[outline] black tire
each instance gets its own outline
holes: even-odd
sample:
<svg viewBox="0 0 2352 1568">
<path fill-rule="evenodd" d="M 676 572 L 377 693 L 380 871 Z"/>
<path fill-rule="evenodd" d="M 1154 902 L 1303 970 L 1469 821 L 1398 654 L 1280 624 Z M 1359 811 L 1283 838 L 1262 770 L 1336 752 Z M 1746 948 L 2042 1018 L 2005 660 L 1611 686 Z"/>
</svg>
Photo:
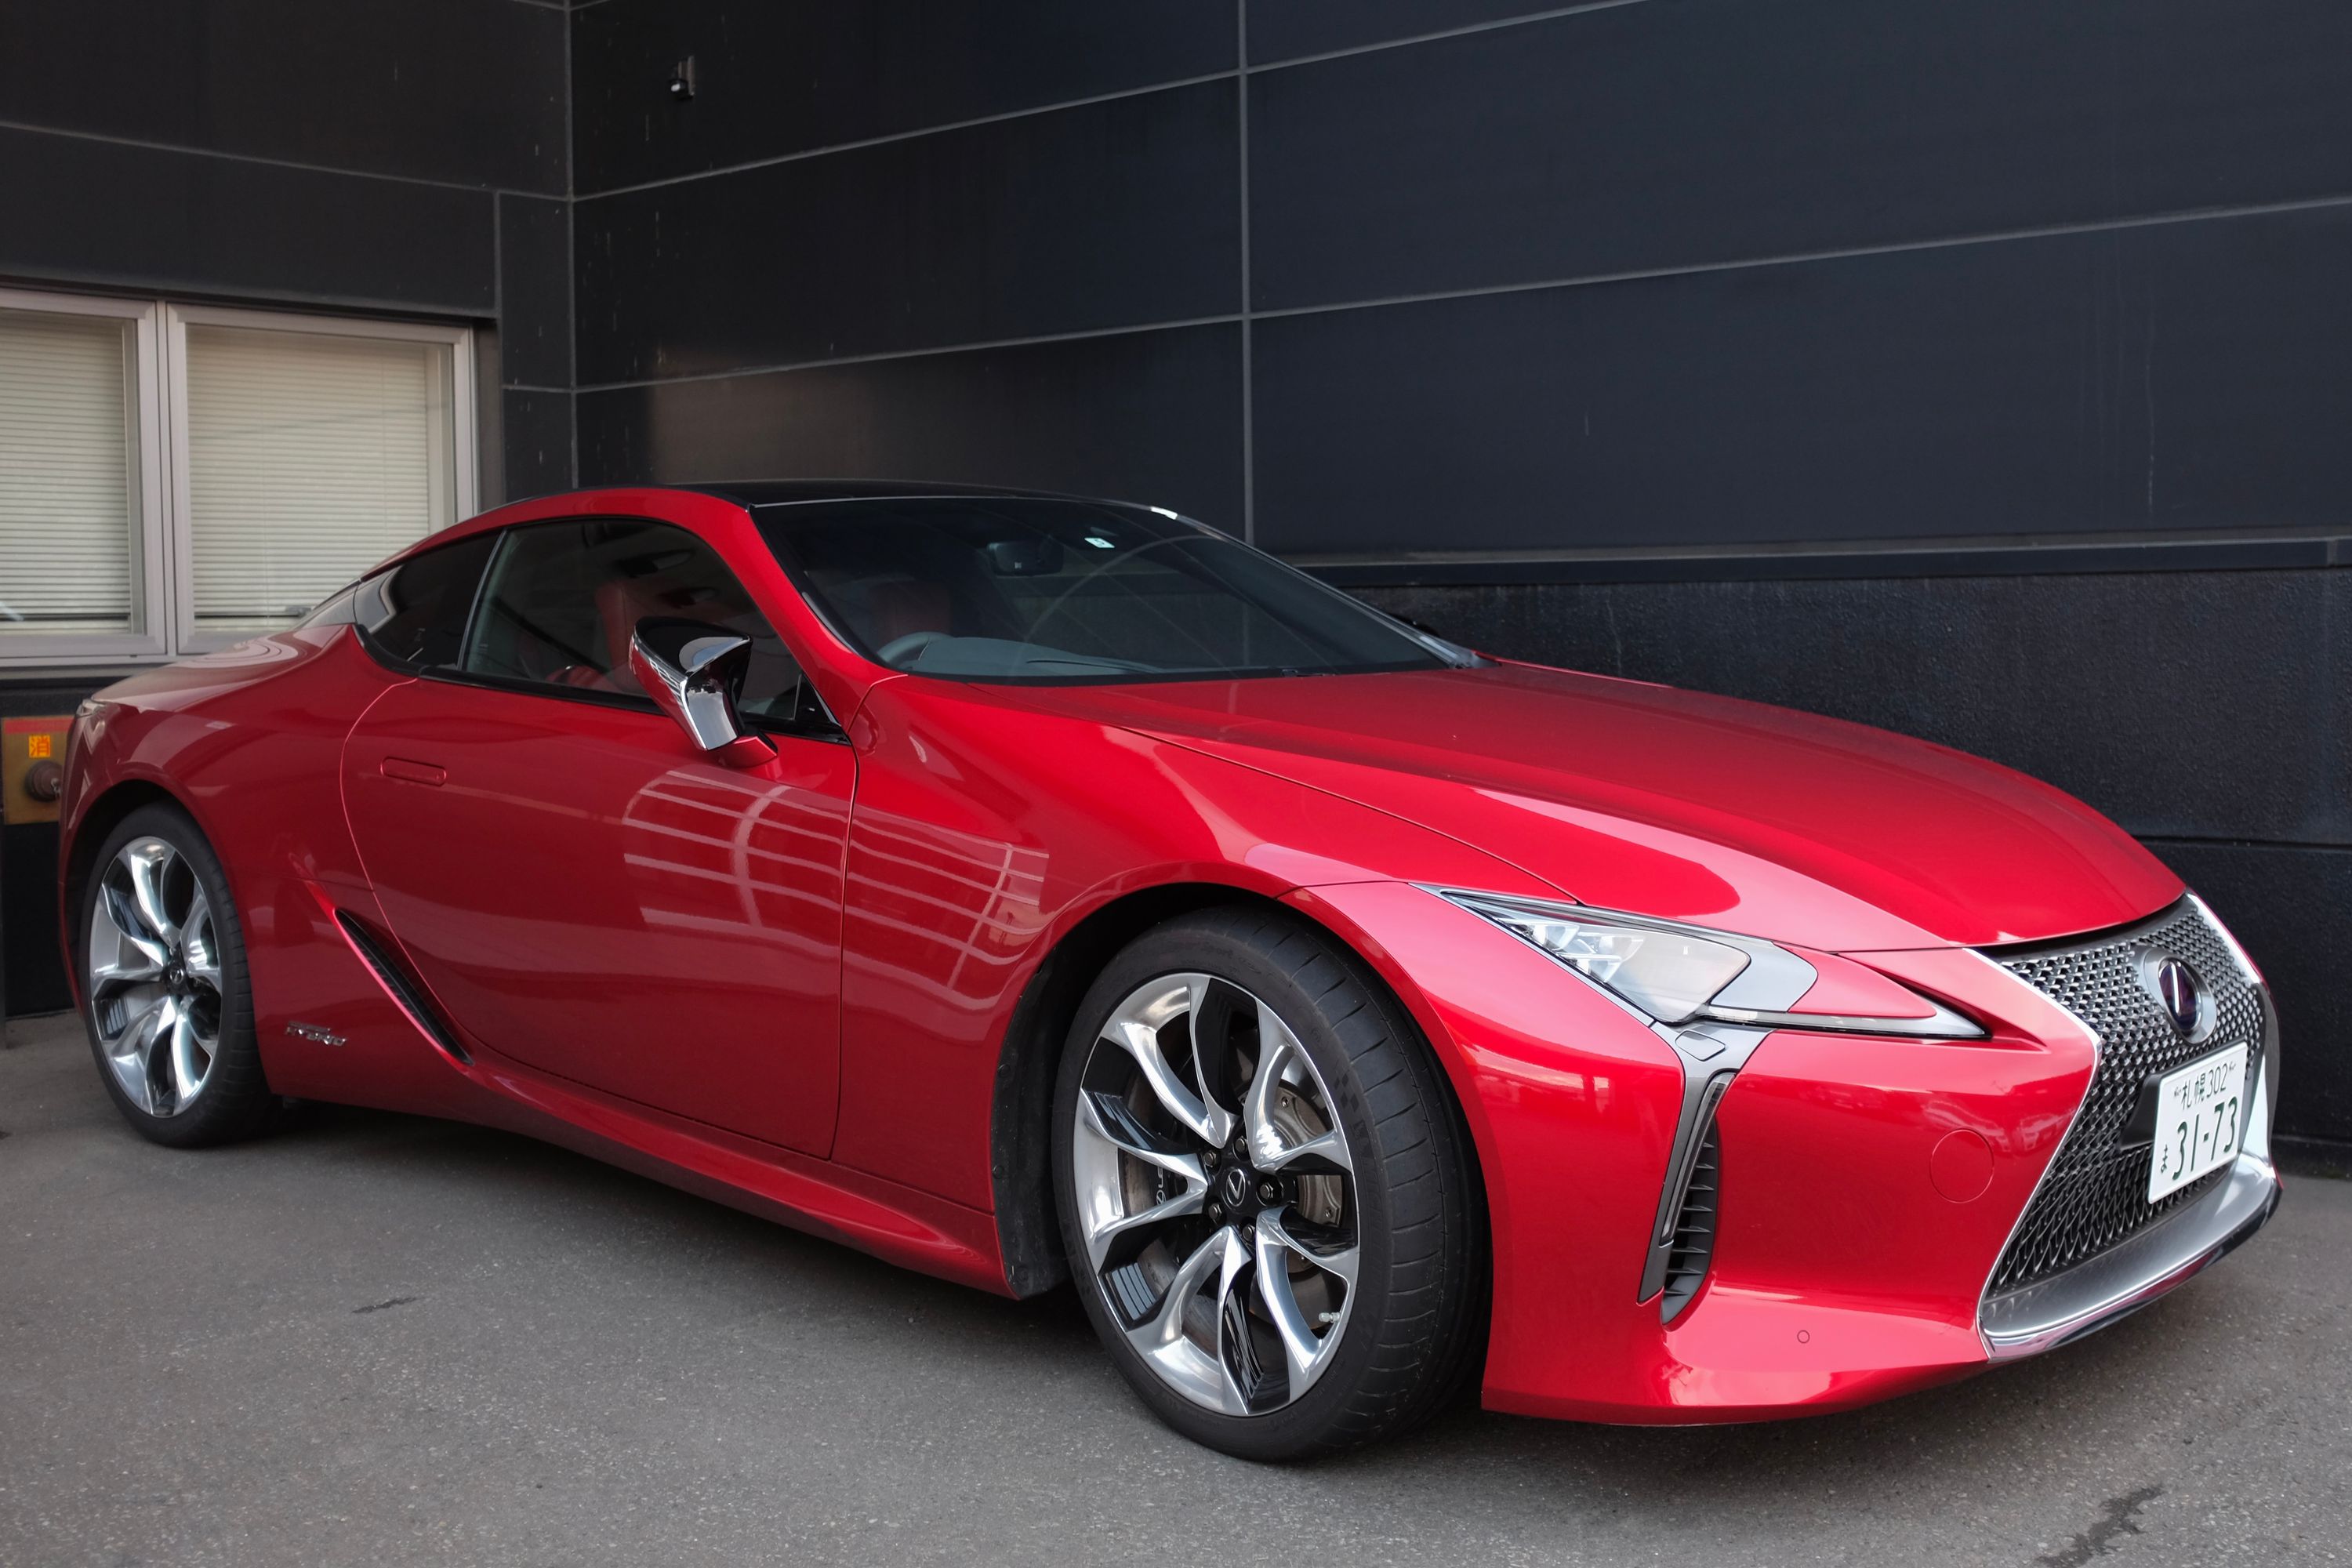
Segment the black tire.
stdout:
<svg viewBox="0 0 2352 1568">
<path fill-rule="evenodd" d="M 256 1037 L 242 926 L 226 873 L 207 840 L 184 809 L 160 801 L 133 810 L 107 836 L 91 864 L 78 908 L 73 947 L 84 996 L 83 1016 L 101 1082 L 125 1119 L 142 1137 L 180 1149 L 215 1145 L 252 1136 L 272 1126 L 281 1105 L 266 1079 Z M 184 1105 L 163 1102 L 160 1114 L 139 1103 L 126 1088 L 109 1052 L 100 1014 L 106 1003 L 92 977 L 92 921 L 110 874 L 127 847 L 143 841 L 160 841 L 173 851 L 209 906 L 212 959 L 217 969 L 217 985 L 193 988 L 190 994 L 212 994 L 206 1015 L 215 1032 L 199 1091 Z"/>
<path fill-rule="evenodd" d="M 1459 1388 L 1485 1336 L 1486 1266 L 1484 1199 L 1458 1108 L 1430 1049 L 1404 1010 L 1343 946 L 1311 923 L 1281 910 L 1236 905 L 1185 914 L 1150 930 L 1116 956 L 1087 993 L 1064 1049 L 1052 1129 L 1057 1208 L 1074 1279 L 1086 1310 L 1115 1363 L 1145 1404 L 1171 1427 L 1200 1443 L 1242 1458 L 1290 1461 L 1339 1451 L 1402 1431 L 1437 1413 Z M 1091 1084 L 1097 1042 L 1117 1011 L 1154 983 L 1193 973 L 1229 983 L 1272 1009 L 1308 1058 L 1346 1142 L 1356 1262 L 1349 1305 L 1324 1367 L 1302 1394 L 1282 1385 L 1288 1403 L 1246 1415 L 1216 1410 L 1179 1390 L 1129 1339 L 1141 1330 L 1134 1313 L 1164 1310 L 1174 1288 L 1163 1289 L 1157 1307 L 1140 1307 L 1129 1281 L 1129 1317 L 1112 1300 L 1118 1267 L 1097 1271 L 1079 1217 L 1080 1093 Z M 1212 1226 L 1207 1207 L 1174 1246 L 1171 1257 Z M 1213 1173 L 1255 1158 L 1207 1148 Z M 1201 1093 L 1202 1102 L 1245 1094 L 1257 1071 L 1244 1062 L 1249 1077 L 1222 1096 Z M 1236 1317 L 1217 1332 L 1217 1357 L 1246 1317 Z M 1213 1173 L 1203 1196 L 1220 1192 Z"/>
</svg>

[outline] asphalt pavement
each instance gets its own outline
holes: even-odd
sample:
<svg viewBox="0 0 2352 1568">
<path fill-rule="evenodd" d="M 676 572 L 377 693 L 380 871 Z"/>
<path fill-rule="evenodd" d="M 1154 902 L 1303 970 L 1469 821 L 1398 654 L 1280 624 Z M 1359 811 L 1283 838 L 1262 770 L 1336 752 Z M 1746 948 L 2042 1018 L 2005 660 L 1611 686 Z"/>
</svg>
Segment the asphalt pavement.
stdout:
<svg viewBox="0 0 2352 1568">
<path fill-rule="evenodd" d="M 1459 1411 L 1397 1443 L 1311 1467 L 1255 1467 L 1192 1447 L 1152 1422 L 1110 1369 L 1071 1297 L 1017 1304 L 918 1277 L 527 1139 L 427 1120 L 322 1108 L 272 1139 L 195 1154 L 149 1146 L 122 1125 L 102 1091 L 75 1019 L 18 1021 L 0 1056 L 0 1564 L 562 1564 L 869 1563 L 1442 1564 L 2191 1564 L 2352 1563 L 2352 1183 L 2296 1180 L 2272 1227 L 2218 1268 L 2112 1330 L 2039 1361 L 1851 1415 L 1738 1428 L 1605 1429 Z"/>
</svg>

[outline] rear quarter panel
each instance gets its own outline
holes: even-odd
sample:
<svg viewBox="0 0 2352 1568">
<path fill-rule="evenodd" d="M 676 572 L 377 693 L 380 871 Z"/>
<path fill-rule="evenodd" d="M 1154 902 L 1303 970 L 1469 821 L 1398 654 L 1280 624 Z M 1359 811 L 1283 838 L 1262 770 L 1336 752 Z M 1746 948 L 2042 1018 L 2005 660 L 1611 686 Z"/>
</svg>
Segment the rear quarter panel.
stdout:
<svg viewBox="0 0 2352 1568">
<path fill-rule="evenodd" d="M 109 794 L 128 784 L 160 788 L 191 815 L 224 865 L 245 935 L 258 1047 L 273 1089 L 300 1097 L 438 1109 L 440 1100 L 418 1039 L 352 954 L 331 919 L 338 904 L 373 911 L 373 898 L 344 824 L 338 768 L 345 735 L 371 700 L 401 679 L 370 659 L 347 627 L 320 626 L 266 637 L 106 688 L 77 731 L 68 781 L 63 855 L 70 870 L 117 817 Z M 79 974 L 79 910 L 71 878 L 64 878 L 64 921 L 69 971 Z M 341 1047 L 293 1037 L 287 1027 L 299 1021 L 344 1038 Z"/>
</svg>

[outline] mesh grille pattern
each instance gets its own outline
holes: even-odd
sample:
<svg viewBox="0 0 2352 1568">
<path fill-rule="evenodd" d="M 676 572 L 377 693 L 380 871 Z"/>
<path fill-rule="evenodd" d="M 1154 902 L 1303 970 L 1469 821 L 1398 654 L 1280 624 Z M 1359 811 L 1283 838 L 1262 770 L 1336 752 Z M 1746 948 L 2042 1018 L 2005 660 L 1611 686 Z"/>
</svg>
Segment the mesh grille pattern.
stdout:
<svg viewBox="0 0 2352 1568">
<path fill-rule="evenodd" d="M 2079 1114 L 1994 1272 L 1987 1292 L 1996 1296 L 2048 1279 L 2127 1238 L 2162 1215 L 2200 1197 L 2228 1176 L 2226 1166 L 2150 1205 L 2146 1199 L 2153 1154 L 2151 1144 L 2123 1142 L 2145 1079 L 2242 1042 L 2258 1065 L 2263 1043 L 2262 1002 L 2238 969 L 2223 941 L 2193 904 L 2185 902 L 2156 921 L 2097 945 L 2042 953 L 1993 954 L 1996 961 L 2053 999 L 2094 1030 L 2100 1041 L 2100 1061 Z M 2216 1003 L 2217 1025 L 2206 1039 L 2190 1044 L 2140 977 L 2139 958 L 2151 946 L 2178 957 L 2192 967 Z"/>
</svg>

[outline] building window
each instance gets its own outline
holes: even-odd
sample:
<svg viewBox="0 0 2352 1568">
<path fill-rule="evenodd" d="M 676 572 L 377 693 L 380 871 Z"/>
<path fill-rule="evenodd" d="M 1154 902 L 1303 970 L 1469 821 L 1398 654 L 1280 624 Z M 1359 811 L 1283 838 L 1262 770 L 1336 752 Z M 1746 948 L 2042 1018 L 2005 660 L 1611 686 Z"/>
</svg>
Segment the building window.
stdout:
<svg viewBox="0 0 2352 1568">
<path fill-rule="evenodd" d="M 163 652 L 155 596 L 163 562 L 157 307 L 144 302 L 0 293 L 0 658 L 15 664 L 51 658 L 119 658 Z"/>
<path fill-rule="evenodd" d="M 122 663 L 197 652 L 285 625 L 387 554 L 469 513 L 475 505 L 470 335 L 463 329 L 0 290 L 0 666 Z"/>
</svg>

